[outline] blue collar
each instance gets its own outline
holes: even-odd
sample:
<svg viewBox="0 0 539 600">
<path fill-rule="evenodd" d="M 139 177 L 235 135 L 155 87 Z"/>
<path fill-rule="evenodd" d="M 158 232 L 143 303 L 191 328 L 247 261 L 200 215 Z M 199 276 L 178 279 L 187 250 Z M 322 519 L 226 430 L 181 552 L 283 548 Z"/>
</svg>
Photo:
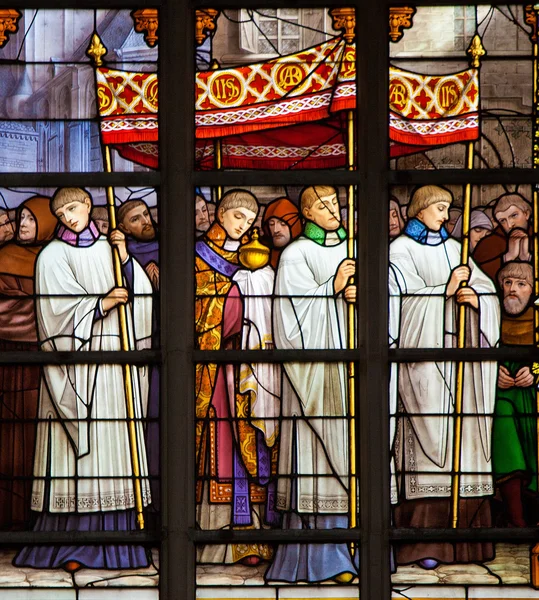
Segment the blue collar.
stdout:
<svg viewBox="0 0 539 600">
<path fill-rule="evenodd" d="M 408 221 L 405 228 L 404 233 L 420 244 L 434 246 L 442 244 L 449 238 L 449 234 L 443 225 L 439 231 L 433 231 L 428 229 L 426 225 L 416 218 L 413 218 Z"/>
</svg>

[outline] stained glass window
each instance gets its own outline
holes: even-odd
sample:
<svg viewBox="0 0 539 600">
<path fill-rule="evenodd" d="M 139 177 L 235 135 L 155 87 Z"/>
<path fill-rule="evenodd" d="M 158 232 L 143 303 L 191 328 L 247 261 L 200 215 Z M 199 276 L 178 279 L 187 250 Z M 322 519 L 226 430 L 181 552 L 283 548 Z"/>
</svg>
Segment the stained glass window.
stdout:
<svg viewBox="0 0 539 600">
<path fill-rule="evenodd" d="M 534 4 L 352 2 L 326 5 L 306 0 L 263 7 L 254 0 L 167 2 L 140 8 L 119 0 L 112 10 L 81 1 L 71 11 L 40 0 L 43 7 L 0 9 L 0 83 L 0 270 L 0 585 L 3 597 L 57 598 L 275 598 L 534 598 L 539 587 L 537 472 L 537 327 L 539 204 L 537 194 L 537 8 Z"/>
</svg>

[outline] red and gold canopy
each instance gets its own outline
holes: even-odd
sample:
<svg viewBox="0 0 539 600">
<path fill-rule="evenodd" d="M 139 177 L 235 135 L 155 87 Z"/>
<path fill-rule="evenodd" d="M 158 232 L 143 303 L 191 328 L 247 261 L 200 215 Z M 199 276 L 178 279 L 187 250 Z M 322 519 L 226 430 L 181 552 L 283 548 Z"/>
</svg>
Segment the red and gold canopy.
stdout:
<svg viewBox="0 0 539 600">
<path fill-rule="evenodd" d="M 347 43 L 339 37 L 300 52 L 264 62 L 228 69 L 200 72 L 196 75 L 196 139 L 223 137 L 327 119 L 338 111 L 355 108 L 356 102 L 355 79 L 356 75 L 355 46 Z"/>
<path fill-rule="evenodd" d="M 346 166 L 345 112 L 356 107 L 356 61 L 355 46 L 338 37 L 298 53 L 263 62 L 233 68 L 199 72 L 196 76 L 196 164 L 199 169 L 215 168 L 213 139 L 221 139 L 222 168 L 251 169 L 339 168 Z M 390 156 L 395 157 L 422 151 L 431 147 L 477 139 L 479 135 L 479 85 L 477 68 L 441 76 L 418 74 L 391 67 L 389 74 L 389 112 Z M 154 168 L 158 167 L 158 78 L 156 73 L 139 73 L 97 68 L 97 89 L 103 143 L 114 147 L 125 158 Z"/>
<path fill-rule="evenodd" d="M 261 63 L 234 68 L 200 72 L 196 76 L 196 108 L 197 166 L 204 169 L 215 168 L 212 139 L 222 138 L 222 168 L 335 168 L 345 165 L 346 151 L 340 112 L 355 107 L 356 99 L 355 80 L 355 47 L 339 37 L 297 53 Z M 158 164 L 157 137 L 157 117 L 158 79 L 155 73 L 139 73 L 97 68 L 97 88 L 103 143 L 115 147 L 124 158 L 155 168 Z"/>
<path fill-rule="evenodd" d="M 473 68 L 460 72 L 443 76 L 423 75 L 391 67 L 389 75 L 389 120 L 390 138 L 392 142 L 390 154 L 395 157 L 413 153 L 435 146 L 443 145 L 477 139 L 480 135 L 479 122 L 479 76 L 478 69 Z"/>
<path fill-rule="evenodd" d="M 101 119 L 101 135 L 103 144 L 112 146 L 126 159 L 154 168 L 158 168 L 158 78 L 156 73 L 144 73 L 115 70 L 102 67 L 96 69 L 98 108 Z"/>
</svg>

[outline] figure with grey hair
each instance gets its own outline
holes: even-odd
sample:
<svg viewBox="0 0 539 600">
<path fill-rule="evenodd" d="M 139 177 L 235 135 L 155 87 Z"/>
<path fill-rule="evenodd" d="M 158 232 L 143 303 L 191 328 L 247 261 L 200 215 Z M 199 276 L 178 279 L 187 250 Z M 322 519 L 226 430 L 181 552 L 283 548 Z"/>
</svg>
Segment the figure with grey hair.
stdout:
<svg viewBox="0 0 539 600">
<path fill-rule="evenodd" d="M 405 224 L 401 212 L 401 208 L 397 198 L 395 196 L 391 196 L 389 206 L 389 236 L 391 240 L 399 236 L 404 228 Z"/>
<path fill-rule="evenodd" d="M 530 220 L 532 212 L 530 203 L 520 194 L 512 192 L 502 195 L 497 201 L 493 212 L 498 225 L 493 231 L 491 235 L 484 238 L 477 245 L 473 253 L 474 260 L 491 279 L 495 282 L 498 271 L 508 262 L 515 261 L 532 262 L 532 250 Z"/>
<path fill-rule="evenodd" d="M 525 499 L 537 500 L 537 421 L 535 377 L 532 372 L 532 362 L 504 361 L 499 364 L 492 437 L 492 459 L 495 478 L 503 503 L 504 524 L 513 527 L 536 526 L 537 515 L 526 514 Z M 501 323 L 501 343 L 506 347 L 521 346 L 534 347 L 533 270 L 531 264 L 519 262 L 508 262 L 498 274 L 498 282 L 503 295 L 503 307 Z"/>
<path fill-rule="evenodd" d="M 479 241 L 486 236 L 491 234 L 494 228 L 488 216 L 480 209 L 475 209 L 470 213 L 469 236 L 470 253 L 473 252 Z M 462 237 L 462 214 L 458 219 L 451 233 L 451 236 L 460 241 Z"/>
<path fill-rule="evenodd" d="M 408 207 L 409 220 L 402 235 L 390 244 L 390 343 L 392 348 L 453 348 L 457 346 L 458 314 L 460 305 L 466 308 L 465 344 L 467 348 L 496 347 L 499 336 L 499 303 L 493 283 L 471 259 L 467 265 L 461 265 L 461 244 L 449 236 L 444 226 L 453 199 L 450 191 L 432 184 L 415 189 Z M 390 391 L 393 456 L 392 501 L 395 505 L 394 522 L 396 527 L 450 527 L 455 417 L 454 412 L 457 365 L 451 361 L 401 363 L 392 367 Z M 496 362 L 476 362 L 465 364 L 463 383 L 463 410 L 467 416 L 462 423 L 462 440 L 459 515 L 458 527 L 487 527 L 491 525 L 489 498 L 494 492 L 491 464 L 491 417 L 494 407 L 496 372 Z M 456 544 L 438 542 L 399 544 L 396 550 L 397 564 L 417 563 L 426 570 L 434 568 L 440 563 L 487 561 L 493 556 L 493 545 L 469 542 Z"/>
<path fill-rule="evenodd" d="M 454 228 L 457 222 L 462 216 L 462 208 L 454 207 L 449 210 L 449 214 L 447 222 L 445 223 L 445 227 L 448 233 L 452 234 Z"/>
</svg>

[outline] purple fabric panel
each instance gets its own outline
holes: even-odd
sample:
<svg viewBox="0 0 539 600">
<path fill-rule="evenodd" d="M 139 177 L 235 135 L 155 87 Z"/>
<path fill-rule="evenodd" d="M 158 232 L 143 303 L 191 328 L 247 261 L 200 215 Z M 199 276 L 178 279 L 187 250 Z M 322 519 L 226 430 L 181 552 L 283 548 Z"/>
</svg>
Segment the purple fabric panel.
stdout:
<svg viewBox="0 0 539 600">
<path fill-rule="evenodd" d="M 251 511 L 249 481 L 247 473 L 243 465 L 242 459 L 238 450 L 234 447 L 234 468 L 233 491 L 233 525 L 252 525 L 252 518 Z"/>
<path fill-rule="evenodd" d="M 209 265 L 218 272 L 228 277 L 232 277 L 242 266 L 235 264 L 229 262 L 208 246 L 205 241 L 198 241 L 195 245 L 196 253 Z"/>
<path fill-rule="evenodd" d="M 152 506 L 155 511 L 159 511 L 160 507 L 160 483 L 158 479 L 153 479 L 160 476 L 160 448 L 159 423 L 156 421 L 148 421 L 146 425 L 145 438 L 148 465 L 152 498 Z M 157 367 L 151 367 L 149 397 L 147 415 L 147 419 L 159 419 L 159 372 Z"/>
<path fill-rule="evenodd" d="M 123 569 L 147 567 L 150 563 L 145 548 L 139 545 L 95 545 L 87 546 L 26 546 L 16 556 L 13 561 L 14 565 L 20 567 L 47 568 L 60 568 L 69 561 L 75 561 L 88 568 L 113 569 Z M 136 530 L 135 517 L 135 511 L 131 509 L 126 511 L 113 511 L 100 513 L 82 514 L 53 514 L 45 512 L 41 513 L 34 527 L 34 531 L 127 531 Z"/>
<path fill-rule="evenodd" d="M 265 442 L 264 437 L 261 431 L 257 429 L 257 435 L 256 439 L 257 445 L 258 473 L 258 483 L 261 485 L 268 483 L 271 473 L 271 453 Z"/>
<path fill-rule="evenodd" d="M 265 515 L 265 520 L 266 524 L 276 527 L 279 527 L 281 522 L 281 514 L 276 509 L 276 482 L 272 480 L 267 486 L 266 506 Z"/>
<path fill-rule="evenodd" d="M 133 286 L 134 280 L 134 272 L 133 261 L 130 256 L 126 263 L 122 264 L 122 269 L 126 282 L 126 286 L 131 295 L 133 293 L 134 285 Z"/>
<path fill-rule="evenodd" d="M 127 247 L 128 253 L 134 257 L 144 269 L 152 261 L 159 265 L 159 242 L 155 239 L 151 241 L 147 242 L 136 240 L 131 237 L 127 237 Z"/>
<path fill-rule="evenodd" d="M 77 234 L 64 226 L 60 227 L 57 233 L 57 238 L 73 246 L 84 247 L 88 247 L 93 245 L 98 240 L 101 235 L 94 222 L 90 221 L 88 226 L 84 230 Z"/>
<path fill-rule="evenodd" d="M 63 241 L 72 245 L 76 245 L 77 237 L 76 233 L 68 229 L 64 226 L 61 226 L 58 231 L 57 237 Z"/>
</svg>

